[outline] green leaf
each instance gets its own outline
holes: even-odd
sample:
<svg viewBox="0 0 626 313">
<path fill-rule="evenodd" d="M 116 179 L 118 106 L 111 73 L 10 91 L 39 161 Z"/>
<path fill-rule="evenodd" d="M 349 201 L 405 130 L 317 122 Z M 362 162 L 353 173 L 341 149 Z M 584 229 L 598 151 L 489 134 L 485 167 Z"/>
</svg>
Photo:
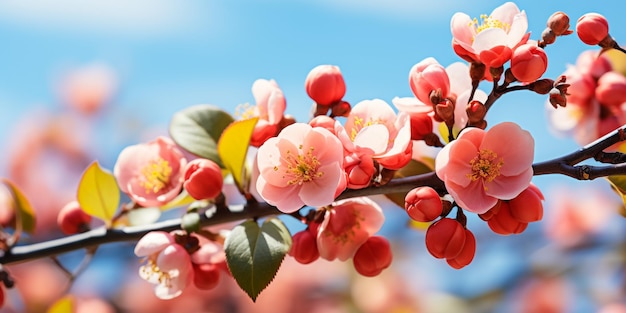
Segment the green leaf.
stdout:
<svg viewBox="0 0 626 313">
<path fill-rule="evenodd" d="M 225 129 L 220 138 L 217 146 L 219 155 L 224 165 L 231 173 L 240 192 L 243 192 L 248 187 L 243 183 L 247 181 L 247 172 L 245 169 L 245 161 L 251 136 L 254 128 L 259 118 L 253 118 L 234 122 Z"/>
<path fill-rule="evenodd" d="M 35 227 L 36 223 L 35 213 L 29 202 L 23 193 L 12 182 L 6 179 L 2 179 L 2 183 L 6 185 L 13 197 L 14 202 L 16 211 L 16 230 L 20 229 L 26 232 L 31 234 L 35 231 Z"/>
<path fill-rule="evenodd" d="M 112 220 L 120 202 L 120 190 L 112 173 L 100 167 L 97 161 L 91 164 L 84 172 L 78 186 L 77 199 L 83 211 L 89 215 L 102 219 L 110 227 Z"/>
<path fill-rule="evenodd" d="M 419 161 L 415 160 L 411 160 L 408 164 L 396 172 L 394 175 L 395 178 L 399 178 L 412 176 L 432 172 L 434 169 L 434 160 L 432 159 L 425 158 Z M 384 194 L 387 198 L 402 208 L 406 207 L 405 206 L 405 199 L 406 193 L 399 192 L 401 193 L 394 193 Z"/>
<path fill-rule="evenodd" d="M 261 227 L 254 220 L 247 220 L 234 228 L 225 241 L 226 260 L 230 271 L 240 287 L 255 301 L 261 291 L 265 289 L 274 278 L 285 256 L 288 252 L 292 243 L 291 235 L 282 221 L 276 218 L 271 218 L 264 221 Z"/>
<path fill-rule="evenodd" d="M 625 205 L 621 207 L 619 212 L 622 216 L 626 217 L 626 210 L 624 206 L 626 206 L 626 175 L 614 175 L 606 177 L 610 183 L 613 190 L 621 197 L 622 201 Z"/>
<path fill-rule="evenodd" d="M 224 168 L 224 166 L 217 151 L 217 143 L 222 133 L 226 127 L 234 121 L 233 117 L 218 107 L 211 105 L 196 105 L 178 112 L 174 114 L 169 126 L 169 133 L 173 140 L 180 146 L 186 150 L 198 156 L 212 160 Z"/>
</svg>

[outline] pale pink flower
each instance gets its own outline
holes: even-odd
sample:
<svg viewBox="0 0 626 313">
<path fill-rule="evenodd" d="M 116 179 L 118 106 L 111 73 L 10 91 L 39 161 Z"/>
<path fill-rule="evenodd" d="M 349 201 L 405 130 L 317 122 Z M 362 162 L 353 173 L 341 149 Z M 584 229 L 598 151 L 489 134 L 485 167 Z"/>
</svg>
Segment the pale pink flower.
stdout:
<svg viewBox="0 0 626 313">
<path fill-rule="evenodd" d="M 183 153 L 171 139 L 164 137 L 158 137 L 157 139 L 148 143 L 134 145 L 124 148 L 119 155 L 114 168 L 114 174 L 121 190 L 129 195 L 132 200 L 144 207 L 159 206 L 166 204 L 180 193 L 183 182 L 183 170 L 188 162 Z"/>
<path fill-rule="evenodd" d="M 325 213 L 324 219 L 318 228 L 317 245 L 321 257 L 327 260 L 332 260 L 337 259 L 345 261 L 353 256 L 357 250 L 365 241 L 379 230 L 384 222 L 384 216 L 382 210 L 379 205 L 370 199 L 365 197 L 337 201 Z"/>
<path fill-rule="evenodd" d="M 534 140 L 529 132 L 521 129 L 516 123 L 505 122 L 494 126 L 487 131 L 477 128 L 467 129 L 460 134 L 458 138 L 445 146 L 437 156 L 436 161 L 436 172 L 438 177 L 444 181 L 447 189 L 457 203 L 463 208 L 474 213 L 481 214 L 487 211 L 497 203 L 498 199 L 507 200 L 514 198 L 529 186 L 533 174 L 532 165 L 534 150 Z"/>
<path fill-rule="evenodd" d="M 471 62 L 491 63 L 494 58 L 509 49 L 509 58 L 510 56 L 510 50 L 517 46 L 526 42 L 529 36 L 526 32 L 528 27 L 527 17 L 525 11 L 520 11 L 518 7 L 512 2 L 507 2 L 493 10 L 490 15 L 481 15 L 479 20 L 476 18 L 472 19 L 467 14 L 459 12 L 454 14 L 451 20 L 451 29 L 453 37 L 453 46 L 458 55 Z M 498 64 L 490 64 L 495 67 Z"/>
<path fill-rule="evenodd" d="M 385 101 L 378 99 L 362 101 L 355 105 L 347 119 L 344 128 L 337 131 L 337 135 L 348 153 L 356 152 L 358 156 L 367 155 L 384 167 L 391 169 L 399 169 L 408 163 L 410 156 L 406 159 L 407 151 L 412 151 L 410 117 L 407 113 L 401 112 L 397 115 Z"/>
<path fill-rule="evenodd" d="M 259 119 L 254 129 L 250 142 L 251 146 L 258 147 L 264 143 L 268 138 L 273 137 L 280 131 L 278 125 L 282 119 L 286 108 L 286 101 L 283 92 L 274 80 L 258 79 L 253 83 L 252 92 L 257 105 L 251 107 L 247 107 L 242 111 L 237 113 L 244 119 L 258 117 Z"/>
<path fill-rule="evenodd" d="M 112 100 L 118 87 L 118 83 L 117 78 L 113 70 L 104 64 L 93 64 L 73 70 L 65 75 L 61 81 L 59 87 L 59 92 L 62 99 L 67 105 L 74 109 L 83 113 L 90 114 L 98 111 Z"/>
<path fill-rule="evenodd" d="M 314 206 L 322 206 L 330 204 L 345 187 L 345 174 L 343 170 L 343 146 L 336 136 L 326 129 L 317 127 L 315 128 L 303 123 L 295 123 L 284 128 L 277 137 L 270 138 L 260 147 L 257 153 L 257 164 L 260 173 L 256 183 L 257 190 L 263 199 L 287 214 L 296 211 L 305 205 Z"/>
<path fill-rule="evenodd" d="M 191 260 L 189 255 L 185 249 L 176 243 L 172 235 L 168 233 L 160 231 L 155 231 L 147 234 L 138 241 L 134 251 L 138 257 L 145 257 L 146 264 L 140 267 L 139 274 L 141 278 L 155 285 L 155 295 L 161 299 L 171 299 L 180 295 L 183 291 L 191 282 L 193 278 L 193 273 Z"/>
</svg>

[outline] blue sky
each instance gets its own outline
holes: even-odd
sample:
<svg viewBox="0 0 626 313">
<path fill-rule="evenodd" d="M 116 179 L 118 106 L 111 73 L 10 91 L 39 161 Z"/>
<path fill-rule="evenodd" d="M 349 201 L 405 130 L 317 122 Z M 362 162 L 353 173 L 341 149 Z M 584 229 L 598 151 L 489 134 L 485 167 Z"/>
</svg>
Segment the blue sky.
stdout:
<svg viewBox="0 0 626 313">
<path fill-rule="evenodd" d="M 444 66 L 460 60 L 450 48 L 449 18 L 459 10 L 473 16 L 489 12 L 504 1 L 464 1 L 342 0 L 298 1 L 276 0 L 250 1 L 196 1 L 138 0 L 130 2 L 117 0 L 83 2 L 79 0 L 5 0 L 0 3 L 0 41 L 3 45 L 0 61 L 0 146 L 4 147 L 14 128 L 15 121 L 26 116 L 35 108 L 57 111 L 61 109 L 54 91 L 55 81 L 68 70 L 95 63 L 105 63 L 118 73 L 122 89 L 110 109 L 114 116 L 131 115 L 142 121 L 142 127 L 164 130 L 172 113 L 191 105 L 202 103 L 216 104 L 233 113 L 237 104 L 253 101 L 250 88 L 256 78 L 274 78 L 285 92 L 288 105 L 287 112 L 303 122 L 307 119 L 310 102 L 302 86 L 308 71 L 318 64 L 336 64 L 342 69 L 347 85 L 347 100 L 354 104 L 363 99 L 380 98 L 390 102 L 393 97 L 411 95 L 406 76 L 411 66 L 432 55 Z M 556 145 L 545 124 L 544 98 L 525 91 L 503 97 L 490 113 L 491 125 L 503 120 L 514 120 L 536 135 L 539 160 L 553 157 L 575 148 L 570 139 Z M 518 6 L 527 12 L 532 38 L 537 40 L 549 15 L 559 9 L 568 13 L 574 26 L 576 18 L 587 12 L 603 13 L 614 26 L 621 18 L 622 10 L 595 2 L 546 1 L 540 2 L 519 2 Z M 548 48 L 549 68 L 545 76 L 555 78 L 586 48 L 575 36 L 560 38 L 555 45 Z M 107 143 L 107 134 L 116 131 L 114 117 L 98 129 L 96 140 L 108 148 L 106 154 L 115 155 L 122 147 L 120 143 L 129 144 L 137 138 Z M 620 27 L 612 27 L 611 34 L 619 41 L 626 41 L 625 31 Z"/>
</svg>

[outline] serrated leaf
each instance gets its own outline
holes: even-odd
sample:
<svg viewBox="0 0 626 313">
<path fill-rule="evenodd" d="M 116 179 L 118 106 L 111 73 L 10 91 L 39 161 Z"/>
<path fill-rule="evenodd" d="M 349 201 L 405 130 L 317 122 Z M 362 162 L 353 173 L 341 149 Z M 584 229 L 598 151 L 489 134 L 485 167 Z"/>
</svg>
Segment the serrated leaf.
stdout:
<svg viewBox="0 0 626 313">
<path fill-rule="evenodd" d="M 406 166 L 395 172 L 394 177 L 399 178 L 406 177 L 432 172 L 434 168 L 434 160 L 425 158 L 420 161 L 415 160 L 411 160 Z M 394 193 L 384 194 L 387 198 L 402 208 L 406 207 L 405 206 L 405 199 L 406 193 L 399 192 L 401 193 Z"/>
<path fill-rule="evenodd" d="M 247 174 L 245 170 L 245 162 L 251 136 L 254 128 L 259 118 L 253 118 L 239 121 L 237 121 L 231 124 L 225 129 L 220 138 L 217 146 L 219 155 L 224 165 L 231 173 L 240 192 L 243 192 L 248 187 L 243 185 L 245 183 Z"/>
<path fill-rule="evenodd" d="M 114 176 L 111 172 L 100 167 L 97 161 L 91 164 L 84 172 L 78 186 L 77 199 L 83 211 L 89 215 L 102 219 L 109 227 L 119 205 L 120 199 L 120 191 Z"/>
<path fill-rule="evenodd" d="M 35 227 L 36 223 L 35 213 L 32 207 L 27 199 L 21 190 L 14 184 L 10 181 L 6 179 L 2 179 L 2 183 L 6 185 L 8 189 L 11 193 L 13 197 L 15 206 L 16 214 L 16 230 L 20 229 L 26 232 L 31 234 L 35 231 Z"/>
<path fill-rule="evenodd" d="M 610 183 L 613 190 L 621 197 L 623 204 L 622 209 L 621 207 L 619 213 L 625 217 L 626 217 L 626 211 L 623 206 L 626 206 L 626 175 L 612 175 L 605 178 L 607 178 L 607 179 Z"/>
<path fill-rule="evenodd" d="M 169 126 L 169 133 L 173 140 L 180 146 L 191 153 L 204 158 L 209 159 L 224 167 L 217 150 L 217 143 L 225 128 L 235 120 L 232 116 L 218 107 L 211 105 L 196 105 L 178 112 L 174 114 Z"/>
<path fill-rule="evenodd" d="M 235 227 L 225 240 L 225 246 L 226 260 L 230 271 L 240 287 L 255 301 L 262 290 L 266 288 L 274 278 L 284 258 L 290 249 L 292 242 L 291 235 L 282 221 L 276 218 L 271 218 L 264 221 L 261 227 L 254 220 L 248 220 Z"/>
<path fill-rule="evenodd" d="M 47 313 L 70 313 L 74 311 L 74 299 L 73 297 L 68 295 L 58 300 L 51 305 L 47 311 Z"/>
</svg>

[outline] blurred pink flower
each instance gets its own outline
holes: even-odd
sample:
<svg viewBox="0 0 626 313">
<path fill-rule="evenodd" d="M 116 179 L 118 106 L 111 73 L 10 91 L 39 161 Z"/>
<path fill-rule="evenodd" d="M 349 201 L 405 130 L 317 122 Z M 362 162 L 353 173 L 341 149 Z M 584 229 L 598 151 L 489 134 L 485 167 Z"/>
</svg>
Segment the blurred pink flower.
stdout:
<svg viewBox="0 0 626 313">
<path fill-rule="evenodd" d="M 183 182 L 183 170 L 188 162 L 182 152 L 171 139 L 164 137 L 158 137 L 157 139 L 148 143 L 134 145 L 124 148 L 119 155 L 114 168 L 114 174 L 121 190 L 129 195 L 131 199 L 140 205 L 146 207 L 163 205 L 173 199 L 180 193 Z"/>
<path fill-rule="evenodd" d="M 146 264 L 140 267 L 139 274 L 141 278 L 155 285 L 155 295 L 161 299 L 171 299 L 179 296 L 186 287 L 192 282 L 193 274 L 191 259 L 186 250 L 175 242 L 173 236 L 168 233 L 160 231 L 154 231 L 145 235 L 138 241 L 134 251 L 137 256 L 146 258 Z"/>
<path fill-rule="evenodd" d="M 337 259 L 344 261 L 352 257 L 360 246 L 369 238 L 380 229 L 384 222 L 384 216 L 382 210 L 378 204 L 366 197 L 361 197 L 336 202 L 325 213 L 324 219 L 318 228 L 317 245 L 319 251 L 320 257 L 329 260 Z"/>
<path fill-rule="evenodd" d="M 412 148 L 410 117 L 407 113 L 401 112 L 397 115 L 385 101 L 378 99 L 362 101 L 355 105 L 347 119 L 344 128 L 339 127 L 337 133 L 347 153 L 356 152 L 360 159 L 365 155 L 372 158 L 385 168 L 398 169 L 407 164 L 410 160 Z"/>
<path fill-rule="evenodd" d="M 578 144 L 585 145 L 601 137 L 609 132 L 626 123 L 626 112 L 623 108 L 626 99 L 619 93 L 624 87 L 624 80 L 622 74 L 614 71 L 606 54 L 601 54 L 597 51 L 584 51 L 578 58 L 575 65 L 570 65 L 565 72 L 566 82 L 571 85 L 567 90 L 567 106 L 554 109 L 550 104 L 546 105 L 551 128 L 558 135 L 573 136 Z"/>
<path fill-rule="evenodd" d="M 257 153 L 257 164 L 260 172 L 256 185 L 259 194 L 269 203 L 276 206 L 281 212 L 289 213 L 299 210 L 303 205 L 316 206 L 323 206 L 332 203 L 335 198 L 345 187 L 345 174 L 343 170 L 343 148 L 336 136 L 326 129 L 317 127 L 315 128 L 303 123 L 297 123 L 288 126 L 281 131 L 278 136 L 268 139 L 259 149 Z"/>
<path fill-rule="evenodd" d="M 282 119 L 286 108 L 286 101 L 283 93 L 275 80 L 257 79 L 252 86 L 252 93 L 256 102 L 256 106 L 248 107 L 242 112 L 237 113 L 244 119 L 255 117 L 260 118 L 254 128 L 250 143 L 253 147 L 259 147 L 269 138 L 274 137 L 280 130 L 278 125 Z"/>
<path fill-rule="evenodd" d="M 453 37 L 452 43 L 455 51 L 461 57 L 471 62 L 479 62 L 494 66 L 498 66 L 498 64 L 491 64 L 495 57 L 506 52 L 503 50 L 509 50 L 508 55 L 510 58 L 510 51 L 517 46 L 526 42 L 529 36 L 526 32 L 528 27 L 527 17 L 525 11 L 520 11 L 518 7 L 512 2 L 507 2 L 493 10 L 490 15 L 481 15 L 480 20 L 476 18 L 472 19 L 467 14 L 459 12 L 455 13 L 451 20 L 451 30 Z M 498 62 L 500 66 L 506 61 L 506 57 Z"/>
<path fill-rule="evenodd" d="M 532 165 L 534 153 L 534 140 L 530 133 L 520 128 L 516 123 L 505 122 L 496 125 L 487 131 L 477 128 L 471 128 L 462 132 L 458 138 L 445 146 L 437 156 L 436 161 L 436 172 L 438 177 L 444 181 L 448 191 L 459 205 L 469 211 L 479 214 L 484 213 L 496 204 L 498 199 L 508 200 L 515 197 L 529 186 L 533 174 Z"/>
<path fill-rule="evenodd" d="M 62 99 L 67 105 L 76 110 L 88 114 L 95 113 L 112 100 L 118 87 L 117 77 L 111 68 L 103 64 L 92 64 L 72 71 L 65 76 L 61 81 L 59 88 L 59 92 Z"/>
</svg>

